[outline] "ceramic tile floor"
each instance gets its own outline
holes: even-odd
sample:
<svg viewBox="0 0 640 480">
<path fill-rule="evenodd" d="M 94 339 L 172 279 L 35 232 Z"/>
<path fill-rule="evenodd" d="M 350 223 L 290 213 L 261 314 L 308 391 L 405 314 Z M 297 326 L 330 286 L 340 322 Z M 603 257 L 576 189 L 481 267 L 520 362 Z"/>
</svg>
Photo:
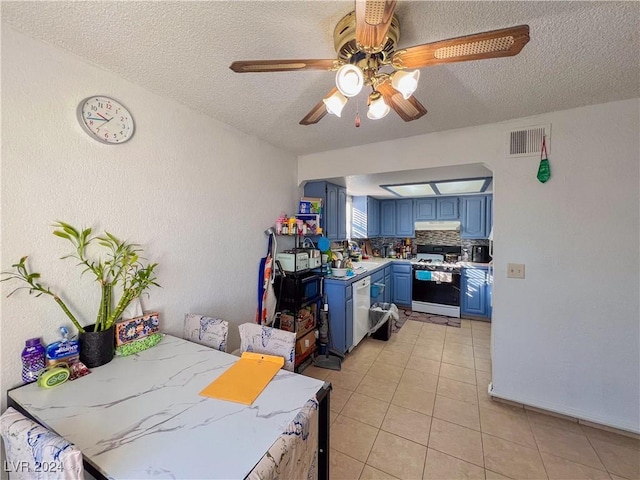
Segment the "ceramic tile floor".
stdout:
<svg viewBox="0 0 640 480">
<path fill-rule="evenodd" d="M 384 479 L 496 479 L 636 480 L 640 478 L 640 440 L 589 427 L 573 421 L 494 401 L 486 394 L 491 375 L 489 347 L 490 323 L 463 320 L 461 328 L 409 321 L 386 342 L 367 338 L 346 358 L 340 372 L 309 366 L 303 374 L 332 382 L 331 407 L 331 480 Z"/>
</svg>

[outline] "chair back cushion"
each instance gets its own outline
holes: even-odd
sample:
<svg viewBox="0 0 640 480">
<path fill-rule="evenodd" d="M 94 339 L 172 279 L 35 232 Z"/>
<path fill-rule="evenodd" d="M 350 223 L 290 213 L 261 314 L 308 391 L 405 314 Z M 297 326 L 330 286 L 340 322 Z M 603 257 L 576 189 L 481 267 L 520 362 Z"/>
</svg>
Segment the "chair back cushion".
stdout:
<svg viewBox="0 0 640 480">
<path fill-rule="evenodd" d="M 6 461 L 4 466 L 9 472 L 11 480 L 85 480 L 81 451 L 71 443 L 37 423 L 26 417 L 10 406 L 0 418 L 0 432 L 4 441 L 6 453 Z"/>
<path fill-rule="evenodd" d="M 228 326 L 228 322 L 220 319 L 197 314 L 189 313 L 185 315 L 183 337 L 190 341 L 216 349 L 225 352 L 227 347 Z"/>
<path fill-rule="evenodd" d="M 261 353 L 283 357 L 285 361 L 283 368 L 290 371 L 294 371 L 295 361 L 295 350 L 296 334 L 267 326 L 263 326 L 252 323 L 246 323 L 239 326 L 241 345 L 240 350 L 243 351 Z"/>
</svg>

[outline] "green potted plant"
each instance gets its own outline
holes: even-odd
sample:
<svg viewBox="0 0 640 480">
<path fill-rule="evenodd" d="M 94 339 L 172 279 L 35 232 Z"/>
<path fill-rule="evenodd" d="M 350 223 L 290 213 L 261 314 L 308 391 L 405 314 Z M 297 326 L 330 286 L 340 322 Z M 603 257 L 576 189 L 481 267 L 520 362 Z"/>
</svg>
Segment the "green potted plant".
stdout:
<svg viewBox="0 0 640 480">
<path fill-rule="evenodd" d="M 92 237 L 92 228 L 78 229 L 67 223 L 61 221 L 54 223 L 54 235 L 67 240 L 73 245 L 74 251 L 61 259 L 73 258 L 79 261 L 78 265 L 83 267 L 83 274 L 89 272 L 94 276 L 101 289 L 101 298 L 95 323 L 83 327 L 59 295 L 41 282 L 39 273 L 30 271 L 27 266 L 27 256 L 22 257 L 17 264 L 12 265 L 13 270 L 1 273 L 5 276 L 0 281 L 17 280 L 27 284 L 13 290 L 8 296 L 23 288 L 38 297 L 43 295 L 52 297 L 78 330 L 81 349 L 81 361 L 91 368 L 108 362 L 113 358 L 114 346 L 114 331 L 115 323 L 121 316 L 130 303 L 152 286 L 160 286 L 156 283 L 155 270 L 158 263 L 144 264 L 140 256 L 142 250 L 140 245 L 120 240 L 115 236 L 105 231 L 102 235 Z M 89 251 L 95 244 L 102 249 L 102 255 L 91 257 Z M 117 290 L 121 295 L 115 303 L 114 294 Z"/>
</svg>

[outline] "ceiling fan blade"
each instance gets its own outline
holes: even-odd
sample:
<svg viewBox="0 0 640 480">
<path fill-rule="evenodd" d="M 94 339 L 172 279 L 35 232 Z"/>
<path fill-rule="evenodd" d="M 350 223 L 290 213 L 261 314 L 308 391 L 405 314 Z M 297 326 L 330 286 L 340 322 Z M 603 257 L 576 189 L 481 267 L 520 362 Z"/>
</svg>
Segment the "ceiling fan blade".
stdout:
<svg viewBox="0 0 640 480">
<path fill-rule="evenodd" d="M 418 68 L 446 63 L 512 56 L 518 54 L 529 40 L 529 25 L 523 25 L 514 27 L 475 34 L 436 42 L 411 47 L 398 51 L 393 55 L 392 64 L 397 68 Z"/>
<path fill-rule="evenodd" d="M 388 83 L 384 83 L 377 86 L 377 90 L 382 94 L 385 101 L 405 122 L 413 121 L 421 117 L 427 113 L 426 108 L 413 96 L 405 100 L 401 93 L 396 90 Z"/>
<path fill-rule="evenodd" d="M 230 69 L 237 73 L 260 72 L 275 72 L 286 71 L 309 70 L 325 70 L 329 71 L 333 69 L 338 61 L 333 59 L 299 59 L 297 60 L 260 60 L 236 61 L 231 64 Z"/>
<path fill-rule="evenodd" d="M 379 51 L 384 45 L 387 33 L 392 20 L 397 1 L 395 0 L 356 0 L 356 41 L 362 48 L 365 52 L 370 51 Z"/>
<path fill-rule="evenodd" d="M 322 99 L 319 103 L 314 106 L 311 110 L 299 123 L 301 125 L 310 125 L 318 123 L 324 116 L 328 113 L 325 105 Z M 329 97 L 339 90 L 334 87 L 323 99 L 329 98 Z"/>
</svg>

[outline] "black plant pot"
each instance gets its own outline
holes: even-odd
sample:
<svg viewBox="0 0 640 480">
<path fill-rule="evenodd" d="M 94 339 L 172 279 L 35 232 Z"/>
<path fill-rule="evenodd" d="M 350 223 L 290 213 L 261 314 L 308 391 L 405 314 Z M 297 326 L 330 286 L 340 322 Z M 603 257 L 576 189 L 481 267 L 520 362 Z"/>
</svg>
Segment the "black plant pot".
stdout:
<svg viewBox="0 0 640 480">
<path fill-rule="evenodd" d="M 79 333 L 80 353 L 80 361 L 90 368 L 97 367 L 108 363 L 113 359 L 114 355 L 115 342 L 114 325 L 110 328 L 104 331 L 94 332 L 95 325 L 84 326 L 85 333 Z"/>
</svg>

